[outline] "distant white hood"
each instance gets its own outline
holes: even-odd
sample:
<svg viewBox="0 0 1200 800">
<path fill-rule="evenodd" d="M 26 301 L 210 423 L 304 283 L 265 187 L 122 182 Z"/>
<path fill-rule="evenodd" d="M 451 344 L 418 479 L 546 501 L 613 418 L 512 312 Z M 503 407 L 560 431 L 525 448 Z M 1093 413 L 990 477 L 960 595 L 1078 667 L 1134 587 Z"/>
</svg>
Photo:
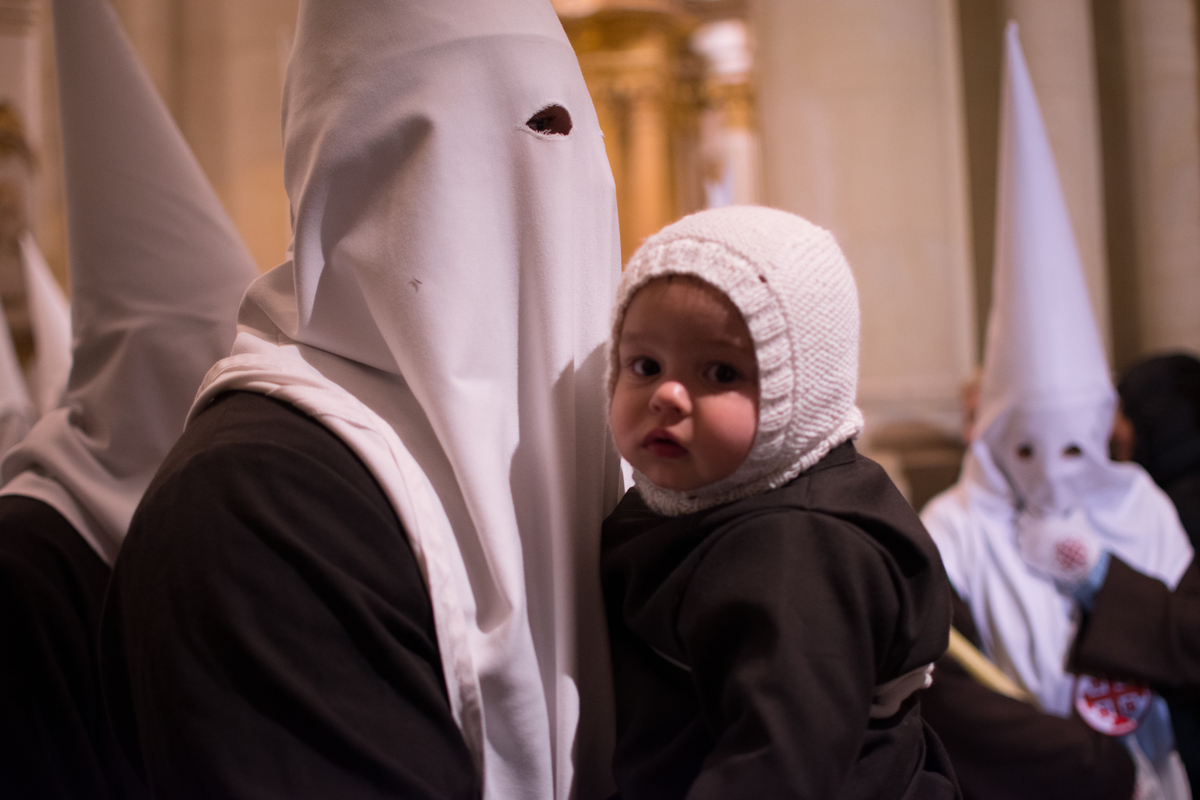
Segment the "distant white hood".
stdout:
<svg viewBox="0 0 1200 800">
<path fill-rule="evenodd" d="M 978 414 L 973 439 L 984 443 L 1025 510 L 1037 514 L 1060 514 L 1083 503 L 1092 492 L 1119 492 L 1130 485 L 1126 474 L 1113 468 L 1106 451 L 1116 397 L 1083 276 L 1082 266 L 1049 142 L 1014 23 L 1008 27 L 1001 127 L 993 304 L 989 318 Z"/>
<path fill-rule="evenodd" d="M 45 414 L 58 406 L 66 389 L 72 360 L 70 306 L 65 294 L 50 270 L 31 234 L 27 231 L 20 240 L 22 268 L 26 290 L 26 299 L 34 345 L 34 355 L 27 371 L 29 391 L 39 414 Z"/>
<path fill-rule="evenodd" d="M 184 419 L 206 370 L 230 349 L 238 300 L 258 270 L 132 50 L 109 3 L 104 0 L 54 0 L 53 7 L 71 260 L 73 359 L 65 394 L 0 465 L 3 493 L 36 496 L 60 510 L 104 560 L 111 564 L 126 534 L 134 510 L 161 461 L 181 433 Z"/>
</svg>

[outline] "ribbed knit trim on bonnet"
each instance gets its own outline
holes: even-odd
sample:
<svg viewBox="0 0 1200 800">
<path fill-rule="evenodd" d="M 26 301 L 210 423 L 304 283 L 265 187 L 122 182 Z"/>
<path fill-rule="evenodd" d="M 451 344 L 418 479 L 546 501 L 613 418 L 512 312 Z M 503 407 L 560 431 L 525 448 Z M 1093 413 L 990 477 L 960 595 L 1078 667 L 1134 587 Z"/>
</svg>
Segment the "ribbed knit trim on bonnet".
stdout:
<svg viewBox="0 0 1200 800">
<path fill-rule="evenodd" d="M 856 288 L 850 268 L 832 234 L 795 215 L 764 207 L 736 206 L 698 212 L 673 223 L 645 241 L 628 263 L 618 289 L 609 354 L 608 397 L 612 398 L 619 370 L 617 345 L 628 305 L 637 291 L 653 279 L 670 275 L 694 276 L 724 293 L 741 313 L 754 342 L 759 374 L 759 419 L 755 440 L 746 461 L 729 477 L 700 489 L 683 492 L 660 488 L 634 469 L 635 484 L 646 503 L 659 514 L 679 516 L 781 487 L 825 456 L 832 448 L 860 434 L 864 418 L 855 404 L 858 366 L 859 314 Z"/>
</svg>

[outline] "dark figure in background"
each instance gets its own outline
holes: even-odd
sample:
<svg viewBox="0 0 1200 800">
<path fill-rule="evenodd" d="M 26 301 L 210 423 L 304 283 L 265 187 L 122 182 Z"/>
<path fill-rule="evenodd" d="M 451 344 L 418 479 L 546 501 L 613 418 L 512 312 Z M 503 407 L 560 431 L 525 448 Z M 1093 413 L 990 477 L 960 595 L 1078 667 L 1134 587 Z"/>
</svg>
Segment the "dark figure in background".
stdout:
<svg viewBox="0 0 1200 800">
<path fill-rule="evenodd" d="M 1172 500 L 1194 548 L 1200 549 L 1200 360 L 1185 354 L 1173 354 L 1148 359 L 1132 367 L 1125 373 L 1118 386 L 1123 412 L 1133 428 L 1132 460 L 1141 465 Z"/>
<path fill-rule="evenodd" d="M 1159 582 L 1123 565 L 1111 569 L 1097 598 L 1095 609 L 1081 630 L 1075 649 L 1075 660 L 1083 668 L 1103 669 L 1151 681 L 1168 701 L 1178 750 L 1193 786 L 1200 786 L 1200 636 L 1187 637 L 1189 631 L 1200 633 L 1200 571 L 1193 562 L 1173 593 Z M 1126 438 L 1117 441 L 1171 498 L 1193 547 L 1200 549 L 1200 360 L 1183 353 L 1153 357 L 1128 368 L 1117 387 L 1123 412 L 1118 417 L 1118 432 L 1124 423 Z M 1157 620 L 1159 624 L 1147 625 L 1147 620 Z"/>
</svg>

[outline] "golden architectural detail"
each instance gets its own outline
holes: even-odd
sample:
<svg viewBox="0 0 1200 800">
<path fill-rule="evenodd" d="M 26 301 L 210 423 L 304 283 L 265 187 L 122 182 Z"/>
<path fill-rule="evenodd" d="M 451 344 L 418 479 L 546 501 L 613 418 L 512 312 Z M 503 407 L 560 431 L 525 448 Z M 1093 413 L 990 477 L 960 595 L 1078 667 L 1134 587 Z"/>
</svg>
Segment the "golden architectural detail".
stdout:
<svg viewBox="0 0 1200 800">
<path fill-rule="evenodd" d="M 702 79 L 699 60 L 687 49 L 687 37 L 695 21 L 667 3 L 644 3 L 633 7 L 590 4 L 591 12 L 581 16 L 563 16 L 563 23 L 577 55 L 605 136 L 606 149 L 616 184 L 623 258 L 627 258 L 645 238 L 678 217 L 702 206 L 697 148 Z M 581 2 L 559 4 L 572 9 L 581 8 Z"/>
</svg>

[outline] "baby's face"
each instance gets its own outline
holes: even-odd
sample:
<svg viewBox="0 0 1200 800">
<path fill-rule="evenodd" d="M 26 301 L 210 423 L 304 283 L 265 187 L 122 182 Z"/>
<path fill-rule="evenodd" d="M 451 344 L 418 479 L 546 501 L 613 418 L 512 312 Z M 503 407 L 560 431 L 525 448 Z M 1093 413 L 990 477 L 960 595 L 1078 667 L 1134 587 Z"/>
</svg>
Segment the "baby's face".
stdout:
<svg viewBox="0 0 1200 800">
<path fill-rule="evenodd" d="M 726 478 L 743 463 L 751 450 L 757 429 L 759 390 L 756 358 L 752 338 L 737 308 L 722 293 L 694 278 L 655 279 L 636 293 L 627 310 L 618 344 L 619 371 L 610 410 L 610 424 L 620 454 L 657 486 L 674 491 L 692 491 Z"/>
</svg>

